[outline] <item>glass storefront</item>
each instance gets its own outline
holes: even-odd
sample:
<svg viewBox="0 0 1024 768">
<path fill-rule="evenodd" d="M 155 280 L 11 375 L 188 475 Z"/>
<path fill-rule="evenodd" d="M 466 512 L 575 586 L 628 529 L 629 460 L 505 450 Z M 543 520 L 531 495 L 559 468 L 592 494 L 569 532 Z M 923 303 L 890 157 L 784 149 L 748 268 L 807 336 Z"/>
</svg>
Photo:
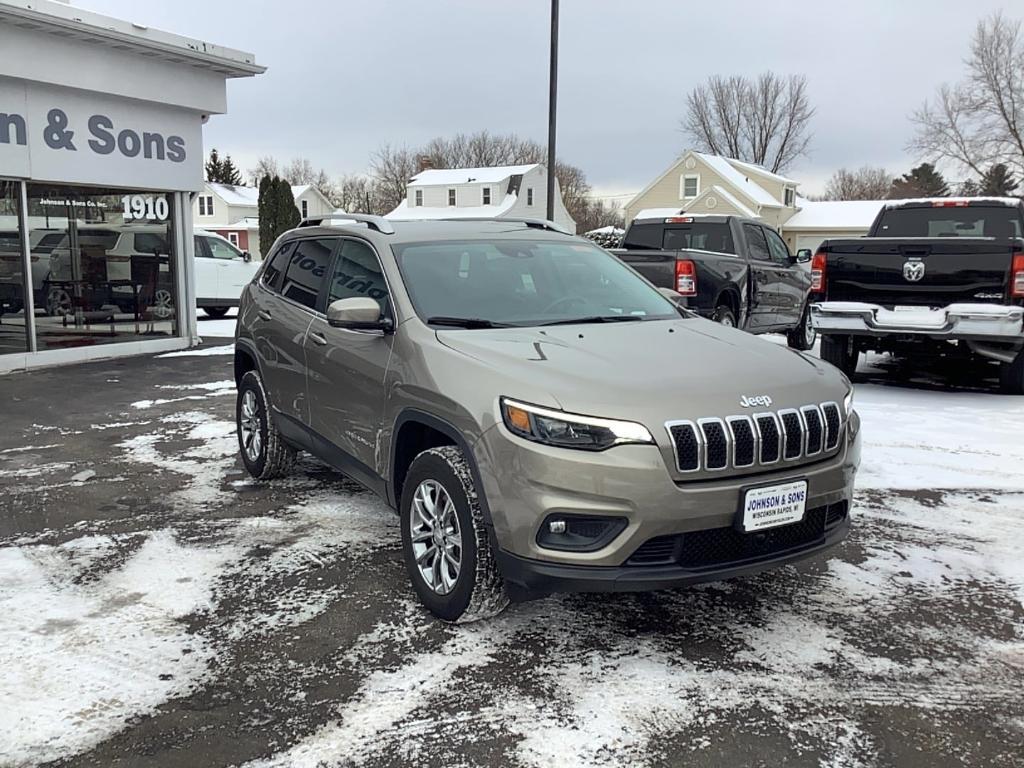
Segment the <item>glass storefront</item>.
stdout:
<svg viewBox="0 0 1024 768">
<path fill-rule="evenodd" d="M 176 263 L 174 256 L 174 196 L 148 192 L 28 183 L 27 234 L 31 258 L 31 275 L 24 274 L 17 214 L 19 182 L 0 182 L 0 339 L 0 354 L 27 351 L 25 292 L 30 290 L 34 301 L 35 342 L 37 351 L 71 348 L 179 335 Z"/>
</svg>

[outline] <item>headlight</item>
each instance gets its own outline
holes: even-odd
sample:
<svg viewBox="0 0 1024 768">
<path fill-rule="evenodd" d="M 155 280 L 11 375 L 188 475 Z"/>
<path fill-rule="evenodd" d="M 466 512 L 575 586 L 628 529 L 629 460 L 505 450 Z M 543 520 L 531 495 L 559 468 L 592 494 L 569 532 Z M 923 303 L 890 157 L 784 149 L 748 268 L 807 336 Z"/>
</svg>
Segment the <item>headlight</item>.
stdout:
<svg viewBox="0 0 1024 768">
<path fill-rule="evenodd" d="M 854 392 L 852 388 L 845 397 L 844 404 L 845 412 L 848 419 L 853 410 Z"/>
<path fill-rule="evenodd" d="M 603 419 L 567 413 L 527 404 L 506 398 L 501 398 L 501 410 L 505 425 L 513 433 L 526 439 L 554 446 L 593 451 L 599 451 L 621 444 L 651 444 L 655 442 L 649 432 L 643 425 L 632 422 Z"/>
</svg>

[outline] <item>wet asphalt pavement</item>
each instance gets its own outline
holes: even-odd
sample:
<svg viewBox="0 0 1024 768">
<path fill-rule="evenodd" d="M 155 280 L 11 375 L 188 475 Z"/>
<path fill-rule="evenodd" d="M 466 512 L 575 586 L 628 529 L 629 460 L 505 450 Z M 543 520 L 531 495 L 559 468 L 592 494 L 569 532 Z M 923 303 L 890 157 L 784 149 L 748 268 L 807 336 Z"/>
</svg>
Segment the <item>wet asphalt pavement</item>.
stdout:
<svg viewBox="0 0 1024 768">
<path fill-rule="evenodd" d="M 395 515 L 374 496 L 308 457 L 291 478 L 260 485 L 249 480 L 236 456 L 230 355 L 133 358 L 0 377 L 0 670 L 0 765 L 207 766 L 232 765 L 665 765 L 1015 766 L 1024 764 L 1024 476 L 1021 470 L 1024 401 L 998 396 L 960 365 L 925 376 L 887 360 L 861 378 L 857 402 L 865 421 L 865 471 L 849 540 L 823 557 L 754 577 L 679 591 L 641 595 L 567 595 L 516 605 L 494 620 L 457 628 L 436 623 L 417 605 L 406 578 Z M 957 417 L 962 433 L 908 413 L 914 402 Z M 915 424 L 940 436 L 915 438 Z"/>
</svg>

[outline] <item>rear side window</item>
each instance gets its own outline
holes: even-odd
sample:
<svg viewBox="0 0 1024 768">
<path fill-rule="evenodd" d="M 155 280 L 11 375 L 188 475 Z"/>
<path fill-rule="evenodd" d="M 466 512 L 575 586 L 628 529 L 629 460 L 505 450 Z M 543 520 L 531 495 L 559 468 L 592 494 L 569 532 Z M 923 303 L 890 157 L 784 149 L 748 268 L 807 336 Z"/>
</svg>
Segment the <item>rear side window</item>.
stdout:
<svg viewBox="0 0 1024 768">
<path fill-rule="evenodd" d="M 160 255 L 164 255 L 169 253 L 167 239 L 163 235 L 156 233 L 137 233 L 135 236 L 135 250 L 140 253 Z"/>
<path fill-rule="evenodd" d="M 299 240 L 287 265 L 281 291 L 282 295 L 311 309 L 316 309 L 318 296 L 329 266 L 336 238 Z"/>
<path fill-rule="evenodd" d="M 770 257 L 768 246 L 762 229 L 758 226 L 750 224 L 744 224 L 744 234 L 749 249 L 750 257 L 758 260 L 769 261 Z"/>
<path fill-rule="evenodd" d="M 665 228 L 661 247 L 665 250 L 678 250 L 691 249 L 733 254 L 735 250 L 730 227 L 727 223 L 695 223 L 687 225 L 675 225 Z"/>
<path fill-rule="evenodd" d="M 283 275 L 286 270 L 290 257 L 295 248 L 295 243 L 287 243 L 270 256 L 262 278 L 264 286 L 276 292 L 280 292 Z M 199 241 L 197 237 L 197 245 Z"/>
<path fill-rule="evenodd" d="M 1017 207 L 994 205 L 993 206 L 935 207 L 896 208 L 883 211 L 876 236 L 889 237 L 991 237 L 999 239 L 1021 238 L 1022 234 L 1020 213 Z"/>
<path fill-rule="evenodd" d="M 662 248 L 662 234 L 665 226 L 659 222 L 648 224 L 632 224 L 628 229 L 623 242 L 623 247 L 630 248 L 641 248 L 658 250 Z"/>
</svg>

